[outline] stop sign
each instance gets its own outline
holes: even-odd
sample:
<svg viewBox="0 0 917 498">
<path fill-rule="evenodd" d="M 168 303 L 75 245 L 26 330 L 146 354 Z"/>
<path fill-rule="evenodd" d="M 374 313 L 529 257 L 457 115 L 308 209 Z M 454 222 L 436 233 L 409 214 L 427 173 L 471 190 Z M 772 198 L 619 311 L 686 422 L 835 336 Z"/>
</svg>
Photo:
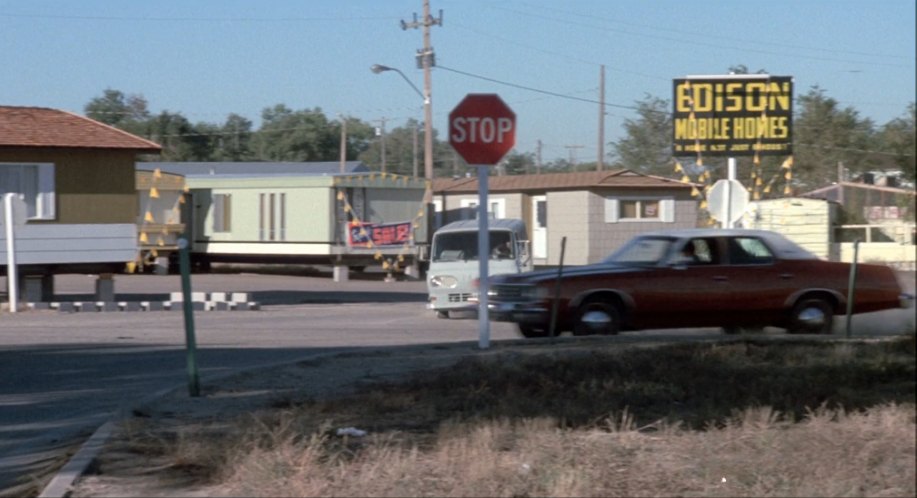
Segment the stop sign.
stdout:
<svg viewBox="0 0 917 498">
<path fill-rule="evenodd" d="M 515 145 L 515 113 L 495 94 L 469 94 L 449 113 L 449 144 L 471 165 L 495 165 Z"/>
</svg>

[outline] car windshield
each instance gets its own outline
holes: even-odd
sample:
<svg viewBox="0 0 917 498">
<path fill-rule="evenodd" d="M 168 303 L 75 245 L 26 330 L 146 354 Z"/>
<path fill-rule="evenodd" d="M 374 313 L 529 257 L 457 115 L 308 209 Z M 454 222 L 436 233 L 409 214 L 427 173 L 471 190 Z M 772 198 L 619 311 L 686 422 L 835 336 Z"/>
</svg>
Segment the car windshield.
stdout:
<svg viewBox="0 0 917 498">
<path fill-rule="evenodd" d="M 649 266 L 656 265 L 665 259 L 676 239 L 668 237 L 639 237 L 631 240 L 603 261 L 605 263 L 624 265 L 643 266 Z"/>
<path fill-rule="evenodd" d="M 467 232 L 452 232 L 436 234 L 433 243 L 433 254 L 432 261 L 439 262 L 478 260 L 478 234 L 475 230 Z M 515 257 L 515 253 L 512 243 L 511 233 L 504 230 L 489 231 L 489 240 L 491 251 L 491 259 L 511 259 Z"/>
</svg>

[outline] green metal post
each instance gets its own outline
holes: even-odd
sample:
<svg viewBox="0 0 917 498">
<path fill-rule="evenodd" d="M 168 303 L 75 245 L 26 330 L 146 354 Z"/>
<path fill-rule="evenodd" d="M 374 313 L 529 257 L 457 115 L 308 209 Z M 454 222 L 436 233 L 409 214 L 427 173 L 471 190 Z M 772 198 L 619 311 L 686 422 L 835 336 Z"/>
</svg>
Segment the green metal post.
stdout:
<svg viewBox="0 0 917 498">
<path fill-rule="evenodd" d="M 200 393 L 198 369 L 196 361 L 196 344 L 191 291 L 190 274 L 190 252 L 188 240 L 181 237 L 178 241 L 180 260 L 181 283 L 183 298 L 183 306 L 186 341 L 189 394 L 192 397 L 198 397 Z"/>
<path fill-rule="evenodd" d="M 860 240 L 858 239 L 854 241 L 854 246 L 853 261 L 851 265 L 849 277 L 846 316 L 846 326 L 845 337 L 849 339 L 851 336 L 851 324 L 854 305 L 856 277 L 857 273 L 858 255 L 858 251 Z"/>
</svg>

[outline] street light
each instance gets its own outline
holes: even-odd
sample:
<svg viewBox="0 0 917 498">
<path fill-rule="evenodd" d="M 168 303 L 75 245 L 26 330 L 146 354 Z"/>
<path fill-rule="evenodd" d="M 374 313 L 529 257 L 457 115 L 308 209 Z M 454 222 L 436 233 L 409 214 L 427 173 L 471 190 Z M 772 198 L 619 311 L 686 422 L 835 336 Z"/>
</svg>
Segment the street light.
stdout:
<svg viewBox="0 0 917 498">
<path fill-rule="evenodd" d="M 371 68 L 371 71 L 376 74 L 379 74 L 386 71 L 394 71 L 398 73 L 418 94 L 423 99 L 425 104 L 427 103 L 427 99 L 416 85 L 408 79 L 404 73 L 398 69 L 378 64 L 374 64 Z"/>
<path fill-rule="evenodd" d="M 424 199 L 424 203 L 428 205 L 432 203 L 433 158 L 432 153 L 433 144 L 431 101 L 429 85 L 425 85 L 426 93 L 422 92 L 417 86 L 398 69 L 391 67 L 378 64 L 373 64 L 370 69 L 373 73 L 378 74 L 387 71 L 393 71 L 398 73 L 412 88 L 423 99 L 425 116 L 424 121 L 424 173 L 426 184 Z"/>
</svg>

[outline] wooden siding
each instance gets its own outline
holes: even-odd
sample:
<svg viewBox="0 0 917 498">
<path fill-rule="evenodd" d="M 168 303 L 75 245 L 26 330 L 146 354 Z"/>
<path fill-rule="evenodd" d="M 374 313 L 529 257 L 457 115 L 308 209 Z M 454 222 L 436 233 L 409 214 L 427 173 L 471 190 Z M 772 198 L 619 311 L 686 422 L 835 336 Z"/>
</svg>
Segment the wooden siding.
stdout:
<svg viewBox="0 0 917 498">
<path fill-rule="evenodd" d="M 128 262 L 134 260 L 138 252 L 137 237 L 137 226 L 133 223 L 127 224 L 27 224 L 16 228 L 15 236 L 17 265 L 75 264 Z M 0 265 L 5 266 L 7 262 L 6 241 L 5 230 L 0 230 Z"/>
<path fill-rule="evenodd" d="M 49 223 L 71 224 L 108 223 L 135 223 L 138 213 L 138 200 L 135 182 L 135 152 L 114 150 L 42 149 L 12 148 L 0 150 L 0 162 L 43 163 L 53 163 L 55 167 L 56 219 Z M 37 224 L 50 222 L 33 221 Z"/>
</svg>

